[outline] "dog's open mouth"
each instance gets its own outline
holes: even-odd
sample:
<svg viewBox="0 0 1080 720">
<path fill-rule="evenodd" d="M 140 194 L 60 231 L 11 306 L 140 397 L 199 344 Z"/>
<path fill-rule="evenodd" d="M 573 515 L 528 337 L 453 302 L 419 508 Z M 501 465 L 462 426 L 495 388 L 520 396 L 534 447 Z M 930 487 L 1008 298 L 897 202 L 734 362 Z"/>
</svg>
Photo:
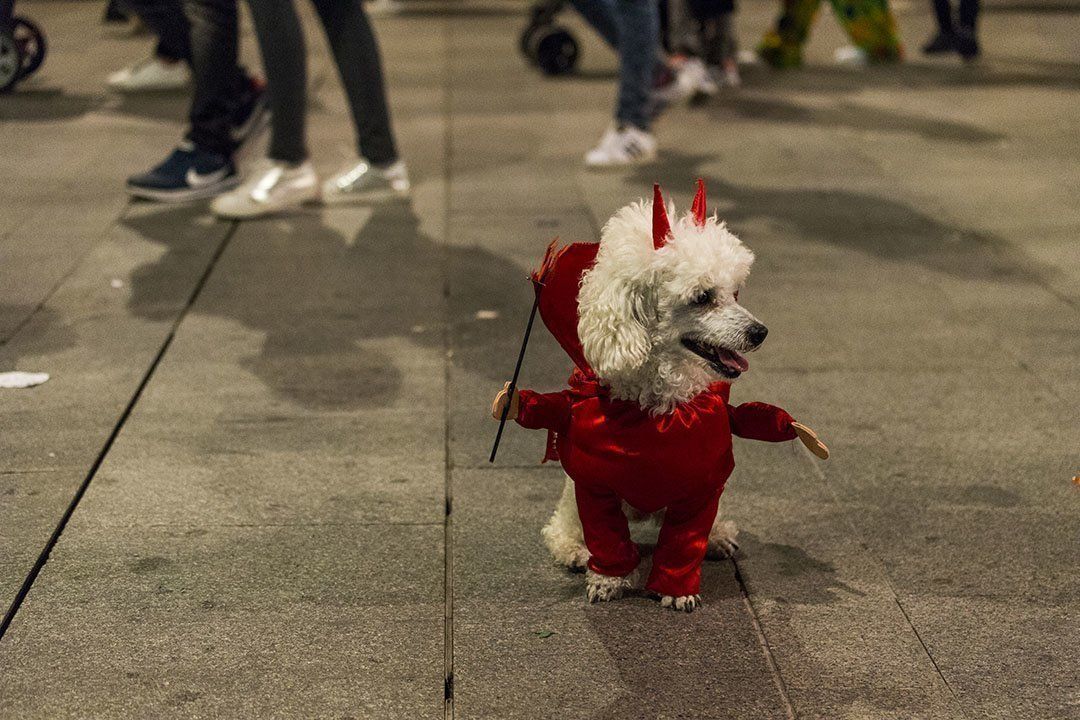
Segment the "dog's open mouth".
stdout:
<svg viewBox="0 0 1080 720">
<path fill-rule="evenodd" d="M 747 371 L 749 366 L 748 362 L 743 356 L 736 352 L 725 348 L 708 344 L 692 338 L 683 338 L 681 342 L 687 349 L 706 360 L 716 372 L 726 378 L 731 379 L 737 378 L 741 373 Z"/>
</svg>

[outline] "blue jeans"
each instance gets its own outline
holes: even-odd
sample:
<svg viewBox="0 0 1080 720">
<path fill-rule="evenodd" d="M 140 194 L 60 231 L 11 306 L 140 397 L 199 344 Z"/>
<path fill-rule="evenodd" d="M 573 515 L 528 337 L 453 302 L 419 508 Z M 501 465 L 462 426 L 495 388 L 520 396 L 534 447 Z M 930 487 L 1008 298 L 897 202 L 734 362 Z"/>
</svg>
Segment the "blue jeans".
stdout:
<svg viewBox="0 0 1080 720">
<path fill-rule="evenodd" d="M 649 97 L 654 71 L 659 55 L 659 14 L 656 0 L 569 0 L 582 17 L 619 53 L 620 67 L 619 93 L 615 118 L 620 125 L 629 124 L 647 131 L 650 125 Z"/>
</svg>

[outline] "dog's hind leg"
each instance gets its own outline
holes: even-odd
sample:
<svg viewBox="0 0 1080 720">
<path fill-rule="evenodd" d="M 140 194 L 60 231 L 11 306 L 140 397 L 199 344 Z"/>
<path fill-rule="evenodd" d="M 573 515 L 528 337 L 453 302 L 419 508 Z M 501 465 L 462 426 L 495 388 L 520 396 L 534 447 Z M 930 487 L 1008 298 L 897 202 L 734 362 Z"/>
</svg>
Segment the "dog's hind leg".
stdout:
<svg viewBox="0 0 1080 720">
<path fill-rule="evenodd" d="M 718 510 L 709 534 L 706 556 L 710 559 L 725 559 L 734 556 L 740 547 L 736 541 L 739 529 L 733 521 L 723 519 L 723 510 L 721 505 Z"/>
<path fill-rule="evenodd" d="M 567 475 L 561 497 L 550 519 L 541 532 L 545 544 L 551 553 L 555 562 L 573 570 L 584 569 L 590 555 L 585 543 L 578 511 L 573 480 Z"/>
</svg>

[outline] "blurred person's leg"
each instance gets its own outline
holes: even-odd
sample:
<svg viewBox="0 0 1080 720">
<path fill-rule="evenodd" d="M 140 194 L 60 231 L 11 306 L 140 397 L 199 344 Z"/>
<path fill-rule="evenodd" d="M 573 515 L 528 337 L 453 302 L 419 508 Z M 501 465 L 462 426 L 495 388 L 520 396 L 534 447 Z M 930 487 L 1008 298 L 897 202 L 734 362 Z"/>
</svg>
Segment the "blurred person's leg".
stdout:
<svg viewBox="0 0 1080 720">
<path fill-rule="evenodd" d="M 232 157 L 236 149 L 256 129 L 263 114 L 264 93 L 260 84 L 250 78 L 237 64 L 238 29 L 236 0 L 185 0 L 184 12 L 190 27 L 190 62 L 195 83 L 189 115 L 190 125 L 184 140 L 164 161 L 147 172 L 128 179 L 128 190 L 133 196 L 156 200 L 177 202 L 212 197 L 235 187 L 240 180 Z"/>
<path fill-rule="evenodd" d="M 318 197 L 318 179 L 308 157 L 306 142 L 306 52 L 302 28 L 292 0 L 248 0 L 267 78 L 271 115 L 271 136 L 267 159 L 256 166 L 242 185 L 235 190 L 215 198 L 210 208 L 219 216 L 238 219 L 256 217 L 312 201 Z"/>
<path fill-rule="evenodd" d="M 190 112 L 190 128 L 187 138 L 199 147 L 226 157 L 230 157 L 237 146 L 232 134 L 234 123 L 233 113 L 241 99 L 251 91 L 251 82 L 238 65 L 238 25 L 236 0 L 185 0 L 185 10 L 191 25 L 191 62 L 195 83 Z"/>
<path fill-rule="evenodd" d="M 368 18 L 360 2 L 353 0 L 313 0 L 332 52 L 350 107 L 356 135 L 359 160 L 329 179 L 322 187 L 322 199 L 329 203 L 352 201 L 408 193 L 410 185 L 405 164 L 399 159 L 389 113 L 379 47 Z"/>
<path fill-rule="evenodd" d="M 966 60 L 972 60 L 980 54 L 980 50 L 976 34 L 976 23 L 979 7 L 979 0 L 960 0 L 959 9 L 959 24 L 955 32 L 955 43 L 957 51 Z"/>
<path fill-rule="evenodd" d="M 802 62 L 802 48 L 808 36 L 820 6 L 820 0 L 782 0 L 780 14 L 773 29 L 769 30 L 762 39 L 757 48 L 758 55 L 763 61 L 776 68 L 787 68 L 800 66 Z"/>
<path fill-rule="evenodd" d="M 959 21 L 960 25 L 973 31 L 976 29 L 976 25 L 979 8 L 979 0 L 960 0 L 959 11 Z"/>
<path fill-rule="evenodd" d="M 691 11 L 689 0 L 669 0 L 667 4 L 668 8 L 668 30 L 670 43 L 673 53 L 697 57 L 703 56 L 701 24 Z"/>
<path fill-rule="evenodd" d="M 621 125 L 630 125 L 647 132 L 651 123 L 648 108 L 654 68 L 659 46 L 659 17 L 655 0 L 614 0 L 620 40 L 619 45 L 620 73 L 616 120 Z"/>
<path fill-rule="evenodd" d="M 190 59 L 190 25 L 185 15 L 181 0 L 124 0 L 122 6 L 137 16 L 157 39 L 155 54 L 163 58 L 186 61 Z"/>
<path fill-rule="evenodd" d="M 953 29 L 952 7 L 950 0 L 933 0 L 933 9 L 939 30 L 944 33 L 951 33 Z"/>
<path fill-rule="evenodd" d="M 271 138 L 267 156 L 272 160 L 293 164 L 303 163 L 307 159 L 306 134 L 306 51 L 302 29 L 292 0 L 249 0 L 268 85 L 271 111 Z"/>
<path fill-rule="evenodd" d="M 132 92 L 179 89 L 189 84 L 190 74 L 186 62 L 190 60 L 190 26 L 183 10 L 180 0 L 125 0 L 123 7 L 138 17 L 142 22 L 158 39 L 152 56 L 111 74 L 107 82 L 113 89 L 125 92 Z"/>
<path fill-rule="evenodd" d="M 386 97 L 380 53 L 376 39 L 364 10 L 359 2 L 335 0 L 314 0 L 314 4 L 320 16 L 350 107 L 356 131 L 359 155 L 377 165 L 390 164 L 398 159 Z"/>
<path fill-rule="evenodd" d="M 618 0 L 569 0 L 570 4 L 582 17 L 605 41 L 613 49 L 617 49 L 619 37 L 618 32 L 618 22 L 616 17 L 614 4 Z"/>
<path fill-rule="evenodd" d="M 938 30 L 922 47 L 922 53 L 929 55 L 947 53 L 954 50 L 954 26 L 953 22 L 951 0 L 933 0 L 933 7 Z"/>
<path fill-rule="evenodd" d="M 720 13 L 713 19 L 708 37 L 707 60 L 717 81 L 727 87 L 738 87 L 742 84 L 737 62 L 738 50 L 738 45 L 734 18 L 733 3 L 732 10 Z"/>
<path fill-rule="evenodd" d="M 619 39 L 620 76 L 614 126 L 605 133 L 598 145 L 585 156 L 586 164 L 592 167 L 609 167 L 643 163 L 655 159 L 657 148 L 656 139 L 649 133 L 651 122 L 650 94 L 659 48 L 659 23 L 658 10 L 655 0 L 614 0 Z"/>
<path fill-rule="evenodd" d="M 903 49 L 899 36 L 895 17 L 888 4 L 888 0 L 830 0 L 834 15 L 848 36 L 852 44 L 863 55 L 861 62 L 887 63 L 900 61 L 903 56 Z"/>
</svg>

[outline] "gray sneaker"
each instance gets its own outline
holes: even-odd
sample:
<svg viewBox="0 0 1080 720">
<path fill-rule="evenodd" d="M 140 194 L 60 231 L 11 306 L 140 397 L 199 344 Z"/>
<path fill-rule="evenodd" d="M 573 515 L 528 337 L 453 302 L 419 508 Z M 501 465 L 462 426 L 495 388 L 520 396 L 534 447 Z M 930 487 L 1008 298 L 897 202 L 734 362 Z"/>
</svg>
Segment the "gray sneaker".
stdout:
<svg viewBox="0 0 1080 720">
<path fill-rule="evenodd" d="M 362 159 L 358 164 L 332 177 L 322 185 L 322 201 L 327 204 L 336 204 L 356 201 L 382 199 L 396 196 L 403 197 L 408 195 L 411 187 L 405 164 L 401 159 L 383 168 L 377 167 Z"/>
</svg>

